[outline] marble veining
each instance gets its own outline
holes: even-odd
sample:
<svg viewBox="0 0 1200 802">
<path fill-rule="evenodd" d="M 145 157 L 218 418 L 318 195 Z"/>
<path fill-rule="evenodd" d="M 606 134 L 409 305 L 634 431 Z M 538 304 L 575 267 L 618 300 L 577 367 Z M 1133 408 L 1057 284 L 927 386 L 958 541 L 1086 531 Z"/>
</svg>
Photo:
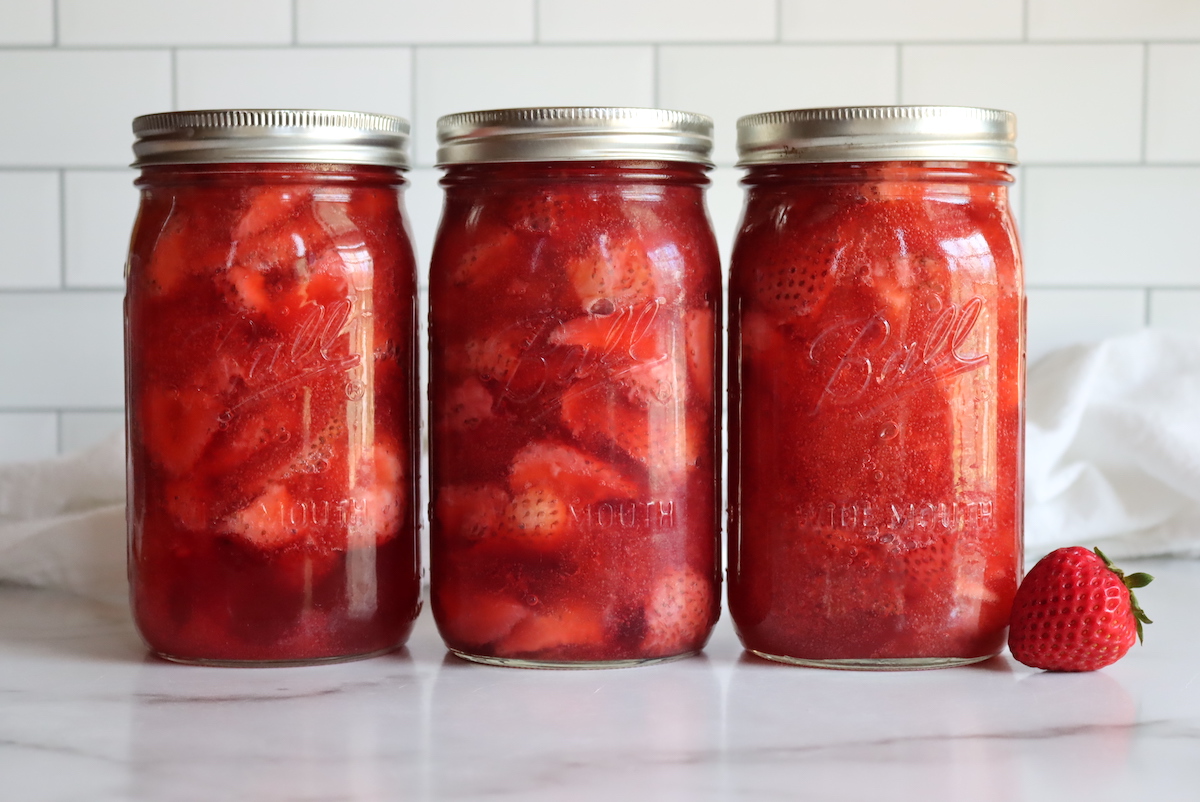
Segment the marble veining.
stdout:
<svg viewBox="0 0 1200 802">
<path fill-rule="evenodd" d="M 426 611 L 406 649 L 369 660 L 308 668 L 234 669 L 174 665 L 147 656 L 124 609 L 41 591 L 0 586 L 0 802 L 284 800 L 707 800 L 740 799 L 1035 801 L 1200 798 L 1200 626 L 1195 617 L 1200 561 L 1145 561 L 1136 567 L 1158 577 L 1140 596 L 1156 623 L 1147 629 L 1147 643 L 1116 666 L 1088 675 L 1053 675 L 1028 669 L 1003 656 L 969 667 L 924 672 L 874 673 L 824 671 L 769 663 L 742 652 L 726 619 L 702 656 L 644 668 L 594 672 L 525 671 L 469 664 L 446 654 Z"/>
</svg>

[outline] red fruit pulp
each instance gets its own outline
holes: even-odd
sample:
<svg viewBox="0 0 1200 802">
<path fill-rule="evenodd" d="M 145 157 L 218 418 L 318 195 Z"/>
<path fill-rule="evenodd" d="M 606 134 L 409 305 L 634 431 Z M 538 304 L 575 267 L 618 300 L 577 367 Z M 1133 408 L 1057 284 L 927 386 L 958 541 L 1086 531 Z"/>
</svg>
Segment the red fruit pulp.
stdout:
<svg viewBox="0 0 1200 802">
<path fill-rule="evenodd" d="M 130 476 L 129 505 L 131 593 L 138 627 L 152 650 L 177 660 L 224 662 L 302 662 L 374 653 L 403 643 L 418 609 L 415 321 L 415 266 L 401 211 L 397 172 L 386 168 L 289 165 L 208 165 L 146 168 L 141 179 L 142 205 L 133 235 L 126 298 Z"/>
<path fill-rule="evenodd" d="M 1024 312 L 1018 245 L 1007 203 L 1008 173 L 995 165 L 870 164 L 757 167 L 749 174 L 747 206 L 733 256 L 730 290 L 730 610 L 744 645 L 763 654 L 812 661 L 977 659 L 999 652 L 1018 576 L 1021 551 L 1021 478 Z"/>
<path fill-rule="evenodd" d="M 474 658 L 554 663 L 637 661 L 686 654 L 702 647 L 718 615 L 718 396 L 712 377 L 717 368 L 716 330 L 721 296 L 718 256 L 703 204 L 704 170 L 695 166 L 646 163 L 536 164 L 453 166 L 446 177 L 447 201 L 431 267 L 431 523 L 432 605 L 440 632 L 450 649 Z"/>
</svg>

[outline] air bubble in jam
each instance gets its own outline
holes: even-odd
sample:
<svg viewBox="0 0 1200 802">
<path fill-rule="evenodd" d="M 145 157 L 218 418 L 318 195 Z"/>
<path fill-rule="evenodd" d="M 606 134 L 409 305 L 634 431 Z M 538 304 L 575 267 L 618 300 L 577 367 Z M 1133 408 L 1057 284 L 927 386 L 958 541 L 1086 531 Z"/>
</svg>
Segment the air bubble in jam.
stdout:
<svg viewBox="0 0 1200 802">
<path fill-rule="evenodd" d="M 879 431 L 879 437 L 883 440 L 892 440 L 898 436 L 900 429 L 899 425 L 894 422 L 888 422 L 883 425 Z"/>
<path fill-rule="evenodd" d="M 601 298 L 593 303 L 589 310 L 592 315 L 599 316 L 607 316 L 612 314 L 616 311 L 616 307 L 612 300 L 607 298 Z"/>
</svg>

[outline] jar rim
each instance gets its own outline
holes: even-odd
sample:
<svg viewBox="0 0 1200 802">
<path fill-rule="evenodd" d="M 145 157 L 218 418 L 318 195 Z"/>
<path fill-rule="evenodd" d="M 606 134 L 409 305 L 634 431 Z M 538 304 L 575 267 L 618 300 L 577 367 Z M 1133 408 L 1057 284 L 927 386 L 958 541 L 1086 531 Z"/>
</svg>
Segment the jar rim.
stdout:
<svg viewBox="0 0 1200 802">
<path fill-rule="evenodd" d="M 166 112 L 139 116 L 133 120 L 135 167 L 170 164 L 237 163 L 326 163 L 388 166 L 403 170 L 409 168 L 408 147 L 410 128 L 407 120 L 391 115 L 366 112 L 317 109 L 213 109 Z"/>
<path fill-rule="evenodd" d="M 960 161 L 1017 164 L 1016 140 L 1016 115 L 1008 111 L 980 107 L 899 105 L 808 108 L 760 113 L 741 117 L 737 124 L 738 167 L 777 163 L 810 163 L 894 161 Z"/>
<path fill-rule="evenodd" d="M 645 161 L 679 161 L 711 165 L 713 122 L 708 116 L 682 111 L 652 108 L 579 106 L 575 107 L 527 107 L 473 111 L 442 116 L 437 123 L 437 166 L 497 162 L 640 160 Z"/>
</svg>

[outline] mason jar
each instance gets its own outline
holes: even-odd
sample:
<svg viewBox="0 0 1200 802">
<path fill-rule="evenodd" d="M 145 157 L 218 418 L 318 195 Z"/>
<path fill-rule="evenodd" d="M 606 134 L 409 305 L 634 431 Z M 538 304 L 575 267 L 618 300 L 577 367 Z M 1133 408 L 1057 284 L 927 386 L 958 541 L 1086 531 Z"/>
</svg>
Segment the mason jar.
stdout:
<svg viewBox="0 0 1200 802">
<path fill-rule="evenodd" d="M 126 319 L 129 559 L 132 603 L 137 625 L 150 650 L 167 659 L 192 663 L 311 663 L 377 654 L 404 643 L 419 609 L 415 266 L 401 199 L 409 124 L 386 115 L 317 110 L 216 110 L 161 113 L 137 118 L 133 124 L 141 200 L 126 272 Z"/>
<path fill-rule="evenodd" d="M 868 669 L 932 668 L 980 661 L 1000 652 L 1022 564 L 1022 470 L 1025 303 L 1019 247 L 1008 194 L 1015 162 L 1015 116 L 1004 111 L 953 107 L 859 107 L 784 111 L 743 117 L 738 124 L 739 165 L 745 167 L 746 207 L 732 256 L 730 291 L 729 606 L 744 647 L 768 659 L 814 666 Z"/>
<path fill-rule="evenodd" d="M 703 647 L 719 612 L 718 333 L 722 311 L 719 257 L 704 204 L 712 121 L 699 115 L 654 109 L 602 108 L 527 108 L 455 114 L 437 122 L 446 202 L 434 248 L 430 278 L 431 600 L 439 631 L 451 651 L 465 658 L 503 666 L 594 667 L 638 664 L 689 655 Z"/>
</svg>

